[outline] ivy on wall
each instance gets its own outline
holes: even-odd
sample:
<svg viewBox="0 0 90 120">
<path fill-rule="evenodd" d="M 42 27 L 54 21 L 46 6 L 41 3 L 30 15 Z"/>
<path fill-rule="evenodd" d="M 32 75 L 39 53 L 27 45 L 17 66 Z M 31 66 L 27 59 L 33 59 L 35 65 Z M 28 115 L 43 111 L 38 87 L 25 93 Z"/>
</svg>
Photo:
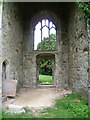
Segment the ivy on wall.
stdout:
<svg viewBox="0 0 90 120">
<path fill-rule="evenodd" d="M 78 2 L 79 7 L 82 9 L 84 18 L 86 18 L 87 22 L 87 26 L 88 34 L 88 45 L 89 43 L 88 47 L 89 53 L 88 51 L 89 55 L 88 53 L 88 59 L 89 63 L 88 66 L 89 64 L 88 68 L 89 68 L 88 74 L 90 74 L 90 1 L 88 2 Z M 90 81 L 89 80 L 89 82 L 90 82 Z"/>
<path fill-rule="evenodd" d="M 79 7 L 82 9 L 84 18 L 86 18 L 88 21 L 89 26 L 90 24 L 90 1 L 88 2 L 78 2 Z"/>
</svg>

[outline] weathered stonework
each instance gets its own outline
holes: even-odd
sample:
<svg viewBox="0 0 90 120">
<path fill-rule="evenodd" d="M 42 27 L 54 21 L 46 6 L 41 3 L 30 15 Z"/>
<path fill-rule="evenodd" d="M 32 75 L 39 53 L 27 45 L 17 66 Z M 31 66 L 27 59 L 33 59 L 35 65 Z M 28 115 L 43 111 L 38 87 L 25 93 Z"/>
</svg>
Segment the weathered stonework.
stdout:
<svg viewBox="0 0 90 120">
<path fill-rule="evenodd" d="M 72 89 L 82 93 L 86 95 L 86 93 L 88 86 L 87 88 L 88 74 L 88 43 L 87 28 L 85 20 L 82 17 L 82 12 L 77 6 L 73 6 L 75 7 L 73 8 L 70 16 L 68 28 L 69 42 L 69 83 Z"/>
<path fill-rule="evenodd" d="M 38 3 L 38 5 L 35 4 L 37 3 L 4 3 L 3 7 L 2 28 L 2 64 L 5 60 L 9 61 L 7 63 L 7 80 L 13 79 L 17 79 L 18 81 L 18 88 L 19 88 L 23 85 L 28 85 L 30 86 L 37 85 L 37 56 L 41 54 L 47 54 L 47 56 L 52 54 L 55 56 L 54 61 L 55 66 L 54 71 L 54 85 L 59 88 L 64 87 L 66 83 L 67 84 L 74 90 L 83 93 L 87 92 L 88 69 L 88 42 L 86 26 L 86 22 L 83 18 L 82 15 L 82 11 L 74 4 L 76 3 L 62 3 L 50 4 L 44 3 L 44 7 L 42 3 Z M 55 51 L 34 51 L 33 48 L 34 26 L 38 23 L 41 18 L 41 17 L 49 19 L 53 21 L 57 28 L 57 50 Z"/>
<path fill-rule="evenodd" d="M 2 9 L 3 5 L 0 1 L 0 110 L 2 106 L 2 65 L 1 67 L 2 59 Z M 1 113 L 0 116 L 1 118 Z"/>
<path fill-rule="evenodd" d="M 13 3 L 5 3 L 3 4 L 3 8 L 2 25 L 2 64 L 3 62 L 3 61 L 7 60 L 8 62 L 6 66 L 6 70 L 8 66 L 8 69 L 6 75 L 6 79 L 9 80 L 14 80 L 14 79 L 18 80 L 18 87 L 22 85 L 22 78 L 23 80 L 22 74 L 23 53 L 22 46 L 23 32 L 22 21 L 22 17 L 18 11 L 19 9 L 18 10 L 18 5 Z"/>
</svg>

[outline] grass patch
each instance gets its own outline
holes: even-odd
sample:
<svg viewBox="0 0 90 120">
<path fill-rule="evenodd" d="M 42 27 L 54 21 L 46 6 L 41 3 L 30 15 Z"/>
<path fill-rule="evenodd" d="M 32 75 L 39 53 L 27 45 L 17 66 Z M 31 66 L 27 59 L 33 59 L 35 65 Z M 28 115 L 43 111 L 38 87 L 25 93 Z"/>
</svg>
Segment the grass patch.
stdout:
<svg viewBox="0 0 90 120">
<path fill-rule="evenodd" d="M 23 114 L 15 114 L 7 113 L 3 111 L 2 114 L 3 118 L 76 118 L 74 119 L 79 118 L 88 118 L 88 106 L 85 104 L 87 104 L 87 100 L 86 100 L 79 95 L 80 94 L 73 93 L 71 94 L 69 94 L 61 99 L 57 99 L 56 102 L 55 106 L 52 108 L 45 108 L 42 112 L 38 113 L 37 117 L 35 117 L 31 111 L 27 112 Z M 79 102 L 77 101 L 78 99 L 79 101 Z"/>
<path fill-rule="evenodd" d="M 68 95 L 61 99 L 56 100 L 56 103 L 54 107 L 53 108 L 49 108 L 43 109 L 45 110 L 41 112 L 38 117 L 45 118 L 88 118 L 88 106 L 86 104 L 87 102 L 88 101 L 83 98 L 80 98 L 82 97 L 78 94 L 71 93 L 73 94 L 68 94 Z M 77 99 L 81 100 L 79 101 L 81 102 L 76 102 Z"/>
<path fill-rule="evenodd" d="M 2 111 L 0 109 L 0 118 L 2 118 Z"/>
<path fill-rule="evenodd" d="M 35 118 L 35 117 L 32 112 L 26 113 L 17 114 L 13 114 L 9 112 L 5 112 L 3 109 L 2 114 L 2 118 Z"/>
<path fill-rule="evenodd" d="M 47 82 L 51 84 L 52 82 L 52 76 L 46 75 L 39 75 L 39 79 L 40 83 L 42 83 Z"/>
</svg>

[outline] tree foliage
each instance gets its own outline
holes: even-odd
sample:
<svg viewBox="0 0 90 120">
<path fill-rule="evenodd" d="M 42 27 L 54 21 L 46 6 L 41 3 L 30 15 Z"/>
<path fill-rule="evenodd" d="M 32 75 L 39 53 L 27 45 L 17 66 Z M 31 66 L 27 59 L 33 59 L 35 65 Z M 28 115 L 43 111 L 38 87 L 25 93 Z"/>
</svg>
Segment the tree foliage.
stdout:
<svg viewBox="0 0 90 120">
<path fill-rule="evenodd" d="M 86 18 L 88 21 L 89 26 L 90 24 L 90 1 L 88 2 L 78 2 L 79 7 L 82 9 L 84 18 Z"/>
<path fill-rule="evenodd" d="M 42 59 L 39 64 L 39 74 L 46 75 L 52 75 L 52 63 L 50 59 Z"/>
<path fill-rule="evenodd" d="M 55 34 L 51 34 L 50 37 L 50 49 L 49 46 L 49 37 L 44 37 L 44 39 L 42 41 L 42 47 L 41 45 L 41 41 L 37 46 L 37 50 L 56 50 L 56 35 Z"/>
<path fill-rule="evenodd" d="M 56 50 L 56 35 L 55 34 L 51 34 L 50 37 L 50 49 L 49 46 L 49 38 L 48 37 L 44 37 L 44 39 L 42 41 L 42 49 L 41 46 L 41 42 L 38 44 L 37 49 L 38 50 Z M 39 62 L 39 74 L 48 75 L 52 75 L 52 69 L 53 65 L 52 67 L 52 61 L 51 60 L 47 58 L 48 59 L 45 58 L 43 59 Z"/>
</svg>

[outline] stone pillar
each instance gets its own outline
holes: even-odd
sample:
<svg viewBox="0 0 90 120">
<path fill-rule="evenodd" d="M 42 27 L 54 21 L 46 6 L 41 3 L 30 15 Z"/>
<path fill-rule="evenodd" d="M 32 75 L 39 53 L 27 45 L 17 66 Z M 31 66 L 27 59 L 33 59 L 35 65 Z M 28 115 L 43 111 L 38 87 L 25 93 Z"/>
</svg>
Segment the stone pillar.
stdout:
<svg viewBox="0 0 90 120">
<path fill-rule="evenodd" d="M 88 85 L 88 106 L 90 108 L 90 84 Z M 89 82 L 90 83 L 90 82 Z"/>
<path fill-rule="evenodd" d="M 37 85 L 39 82 L 39 63 L 37 63 L 37 72 L 36 70 L 37 74 Z"/>
<path fill-rule="evenodd" d="M 88 86 L 88 106 L 90 109 L 90 25 L 88 24 L 89 20 L 87 20 L 87 25 L 88 37 L 88 50 L 89 48 L 88 56 L 88 60 L 89 64 L 88 62 L 89 67 L 88 78 L 89 83 Z"/>
<path fill-rule="evenodd" d="M 52 83 L 54 83 L 54 61 L 52 59 Z"/>
<path fill-rule="evenodd" d="M 0 110 L 2 107 L 2 58 L 1 60 L 2 56 L 2 6 L 3 8 L 2 4 L 3 6 L 2 0 L 1 0 L 0 9 Z M 0 116 L 1 118 L 1 114 Z"/>
</svg>

